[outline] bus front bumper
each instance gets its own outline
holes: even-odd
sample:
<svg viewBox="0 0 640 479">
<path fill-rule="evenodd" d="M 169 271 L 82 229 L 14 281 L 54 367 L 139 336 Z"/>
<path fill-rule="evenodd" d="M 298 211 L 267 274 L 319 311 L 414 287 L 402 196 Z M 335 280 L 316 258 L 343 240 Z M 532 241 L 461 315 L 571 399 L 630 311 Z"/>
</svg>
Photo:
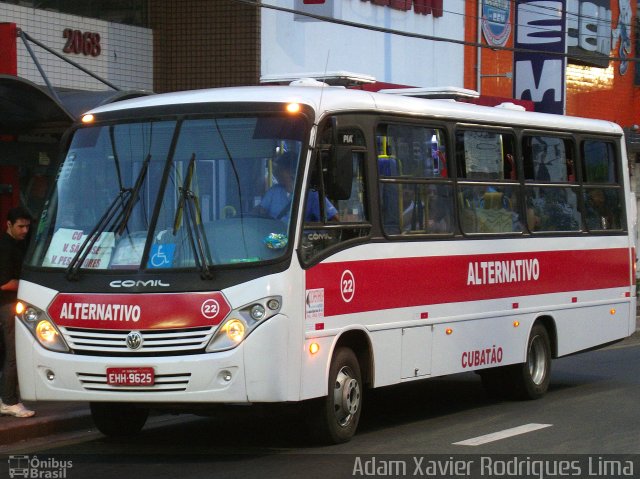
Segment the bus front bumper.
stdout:
<svg viewBox="0 0 640 479">
<path fill-rule="evenodd" d="M 277 378 L 278 373 L 282 374 L 283 355 L 272 355 L 266 360 L 262 357 L 261 373 L 272 370 L 273 378 L 265 377 L 261 384 L 270 386 L 257 390 L 251 386 L 256 381 L 250 381 L 249 391 L 246 376 L 252 377 L 250 363 L 248 372 L 245 357 L 253 357 L 251 339 L 260 340 L 254 342 L 262 345 L 265 338 L 259 336 L 279 334 L 282 327 L 265 328 L 256 338 L 249 337 L 236 348 L 221 352 L 178 356 L 128 357 L 93 356 L 54 352 L 42 348 L 22 322 L 16 320 L 16 350 L 21 397 L 26 400 L 39 401 L 92 401 L 166 403 L 247 403 L 257 401 L 278 401 L 287 400 L 283 385 Z M 113 386 L 106 383 L 107 368 L 154 368 L 154 384 L 145 386 Z"/>
</svg>

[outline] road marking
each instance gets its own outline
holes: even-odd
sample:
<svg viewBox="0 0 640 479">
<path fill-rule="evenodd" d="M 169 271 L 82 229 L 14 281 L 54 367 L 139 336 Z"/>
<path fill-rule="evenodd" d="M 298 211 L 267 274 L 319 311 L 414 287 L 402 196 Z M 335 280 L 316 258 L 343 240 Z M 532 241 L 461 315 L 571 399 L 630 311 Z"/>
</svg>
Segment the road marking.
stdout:
<svg viewBox="0 0 640 479">
<path fill-rule="evenodd" d="M 477 437 L 454 443 L 452 445 L 471 446 L 476 446 L 500 440 L 514 436 L 527 433 L 552 426 L 552 424 L 541 424 L 531 423 L 497 432 Z"/>
</svg>

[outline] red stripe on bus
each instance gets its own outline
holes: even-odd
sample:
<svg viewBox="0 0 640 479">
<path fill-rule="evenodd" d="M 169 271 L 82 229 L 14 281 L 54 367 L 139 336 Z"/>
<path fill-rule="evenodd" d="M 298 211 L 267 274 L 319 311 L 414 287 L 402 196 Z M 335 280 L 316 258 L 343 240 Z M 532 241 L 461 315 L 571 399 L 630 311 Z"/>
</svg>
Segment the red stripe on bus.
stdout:
<svg viewBox="0 0 640 479">
<path fill-rule="evenodd" d="M 306 271 L 306 289 L 324 289 L 324 317 L 344 314 L 416 306 L 535 295 L 549 293 L 600 289 L 630 286 L 631 269 L 629 250 L 624 248 L 570 251 L 549 251 L 493 254 L 380 259 L 318 264 Z"/>
</svg>

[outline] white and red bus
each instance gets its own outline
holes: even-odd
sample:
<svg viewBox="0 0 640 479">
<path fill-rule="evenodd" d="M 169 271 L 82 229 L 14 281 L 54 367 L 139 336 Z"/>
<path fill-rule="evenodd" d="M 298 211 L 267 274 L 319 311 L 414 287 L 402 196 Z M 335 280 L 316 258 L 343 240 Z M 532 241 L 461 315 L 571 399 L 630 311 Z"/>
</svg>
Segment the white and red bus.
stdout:
<svg viewBox="0 0 640 479">
<path fill-rule="evenodd" d="M 534 399 L 548 391 L 552 359 L 621 340 L 635 332 L 635 220 L 622 129 L 608 122 L 329 87 L 287 86 L 229 88 L 156 95 L 95 108 L 71 131 L 55 187 L 35 228 L 20 287 L 16 330 L 20 385 L 24 400 L 89 401 L 97 427 L 108 435 L 134 434 L 143 426 L 150 408 L 304 402 L 316 432 L 327 441 L 344 442 L 356 432 L 365 389 L 476 370 L 490 392 Z M 287 158 L 289 176 L 279 170 Z"/>
</svg>

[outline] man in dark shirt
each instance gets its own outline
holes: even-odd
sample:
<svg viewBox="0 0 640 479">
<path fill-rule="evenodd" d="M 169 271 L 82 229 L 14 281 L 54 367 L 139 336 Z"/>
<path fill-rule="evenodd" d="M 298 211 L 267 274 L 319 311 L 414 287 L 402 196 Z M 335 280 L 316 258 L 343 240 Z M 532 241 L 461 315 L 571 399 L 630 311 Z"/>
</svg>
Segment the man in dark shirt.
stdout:
<svg viewBox="0 0 640 479">
<path fill-rule="evenodd" d="M 35 415 L 34 411 L 28 409 L 19 401 L 15 343 L 15 315 L 14 310 L 17 297 L 18 283 L 25 254 L 26 246 L 26 238 L 29 232 L 31 221 L 30 213 L 21 206 L 10 210 L 8 214 L 7 230 L 0 238 L 0 319 L 2 326 L 4 339 L 5 355 L 2 378 L 2 394 L 0 406 L 0 414 L 18 417 L 30 417 Z"/>
</svg>

